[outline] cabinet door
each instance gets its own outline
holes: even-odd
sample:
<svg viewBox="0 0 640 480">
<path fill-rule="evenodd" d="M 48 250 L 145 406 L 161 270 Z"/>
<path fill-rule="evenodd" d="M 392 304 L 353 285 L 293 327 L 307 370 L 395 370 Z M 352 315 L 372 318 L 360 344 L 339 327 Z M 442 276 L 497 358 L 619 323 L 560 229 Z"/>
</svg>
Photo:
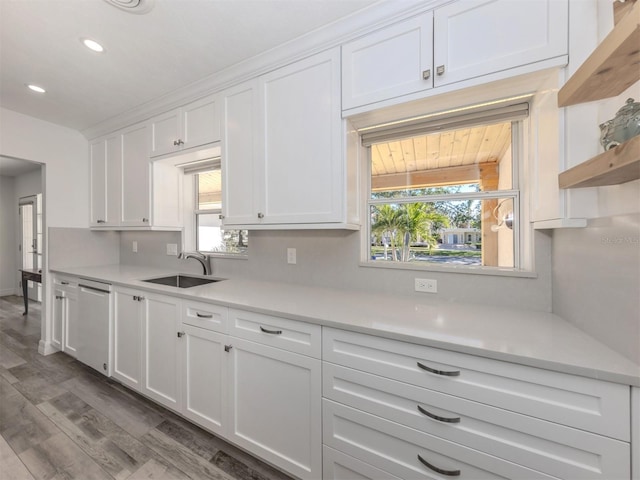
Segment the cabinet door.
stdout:
<svg viewBox="0 0 640 480">
<path fill-rule="evenodd" d="M 149 126 L 150 145 L 149 152 L 151 157 L 162 155 L 180 150 L 181 144 L 178 143 L 185 140 L 181 138 L 181 123 L 180 110 L 176 109 L 153 118 Z"/>
<path fill-rule="evenodd" d="M 107 222 L 107 151 L 106 140 L 100 140 L 90 145 L 90 226 L 104 226 Z"/>
<path fill-rule="evenodd" d="M 262 167 L 257 164 L 255 144 L 257 140 L 257 81 L 253 80 L 234 87 L 224 92 L 222 96 L 222 110 L 223 125 L 222 148 L 223 201 L 224 225 L 243 224 L 254 224 L 258 222 L 256 200 L 260 195 L 260 184 L 255 179 L 263 175 L 258 170 Z"/>
<path fill-rule="evenodd" d="M 113 377 L 136 390 L 141 390 L 142 384 L 142 306 L 137 292 L 118 288 L 114 293 L 114 312 Z"/>
<path fill-rule="evenodd" d="M 321 362 L 316 359 L 229 336 L 230 345 L 229 383 L 230 387 L 228 429 L 228 437 L 231 441 L 301 479 L 317 479 L 321 477 Z"/>
<path fill-rule="evenodd" d="M 262 120 L 264 137 L 261 150 L 264 154 L 264 197 L 259 212 L 265 215 L 262 223 L 273 224 L 297 224 L 338 222 L 343 220 L 344 193 L 343 189 L 345 180 L 342 146 L 342 122 L 340 110 L 340 50 L 336 48 L 308 58 L 260 77 L 260 103 L 264 109 Z"/>
<path fill-rule="evenodd" d="M 65 293 L 64 302 L 64 325 L 63 329 L 64 333 L 64 342 L 63 351 L 68 354 L 74 357 L 77 357 L 77 353 L 79 336 L 78 321 L 79 321 L 78 304 L 78 298 L 76 294 Z"/>
<path fill-rule="evenodd" d="M 147 145 L 146 129 L 145 125 L 138 125 L 121 132 L 122 148 L 122 169 L 121 226 L 149 226 L 150 208 L 150 190 L 149 186 L 150 166 Z"/>
<path fill-rule="evenodd" d="M 55 288 L 53 292 L 52 301 L 53 307 L 52 312 L 53 314 L 52 323 L 51 342 L 54 347 L 61 351 L 63 350 L 63 333 L 65 302 L 63 290 Z"/>
<path fill-rule="evenodd" d="M 342 46 L 342 109 L 344 110 L 432 88 L 433 84 L 432 60 L 433 56 L 433 13 L 428 12 L 369 34 Z"/>
<path fill-rule="evenodd" d="M 144 293 L 145 299 L 143 303 L 145 309 L 143 334 L 144 340 L 143 352 L 144 380 L 143 393 L 167 407 L 178 410 L 180 406 L 180 389 L 179 374 L 181 367 L 181 362 L 179 352 L 178 335 L 180 324 L 180 301 L 170 297 Z"/>
<path fill-rule="evenodd" d="M 224 351 L 225 336 L 219 333 L 188 325 L 183 325 L 181 343 L 183 354 L 182 390 L 184 397 L 182 412 L 184 416 L 213 432 L 219 434 L 224 434 L 226 424 L 222 416 L 226 410 L 226 355 Z"/>
<path fill-rule="evenodd" d="M 440 86 L 568 54 L 568 0 L 470 0 L 462 2 L 454 2 L 436 10 L 434 14 L 434 50 L 435 86 Z"/>
<path fill-rule="evenodd" d="M 218 103 L 215 97 L 208 97 L 187 105 L 181 109 L 182 129 L 182 139 L 184 142 L 183 148 L 191 148 L 215 142 L 220 140 L 220 119 L 218 109 Z"/>
</svg>

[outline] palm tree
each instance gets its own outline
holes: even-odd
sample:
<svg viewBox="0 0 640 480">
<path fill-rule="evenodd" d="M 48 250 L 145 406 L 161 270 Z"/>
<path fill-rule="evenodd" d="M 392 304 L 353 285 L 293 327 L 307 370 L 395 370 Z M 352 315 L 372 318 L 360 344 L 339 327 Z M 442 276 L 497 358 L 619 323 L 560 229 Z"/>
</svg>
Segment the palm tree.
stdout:
<svg viewBox="0 0 640 480">
<path fill-rule="evenodd" d="M 393 261 L 397 261 L 396 242 L 396 236 L 401 226 L 402 214 L 401 210 L 395 206 L 387 204 L 386 204 L 375 207 L 373 214 L 374 218 L 371 229 L 372 233 L 384 237 L 385 235 L 389 237 L 392 253 L 392 257 Z"/>
</svg>

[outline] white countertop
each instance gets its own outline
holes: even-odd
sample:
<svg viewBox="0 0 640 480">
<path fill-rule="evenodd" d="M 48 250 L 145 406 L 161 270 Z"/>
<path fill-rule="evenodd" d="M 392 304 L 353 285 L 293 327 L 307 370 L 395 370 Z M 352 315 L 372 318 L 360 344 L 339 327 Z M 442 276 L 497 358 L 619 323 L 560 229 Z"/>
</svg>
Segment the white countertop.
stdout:
<svg viewBox="0 0 640 480">
<path fill-rule="evenodd" d="M 147 291 L 163 293 L 182 298 L 218 304 L 394 339 L 536 367 L 629 385 L 640 386 L 640 367 L 558 316 L 550 313 L 471 304 L 441 302 L 437 299 L 364 292 L 235 279 L 184 289 L 142 282 L 141 280 L 175 274 L 162 269 L 120 265 L 51 269 L 55 273 L 67 274 Z"/>
</svg>

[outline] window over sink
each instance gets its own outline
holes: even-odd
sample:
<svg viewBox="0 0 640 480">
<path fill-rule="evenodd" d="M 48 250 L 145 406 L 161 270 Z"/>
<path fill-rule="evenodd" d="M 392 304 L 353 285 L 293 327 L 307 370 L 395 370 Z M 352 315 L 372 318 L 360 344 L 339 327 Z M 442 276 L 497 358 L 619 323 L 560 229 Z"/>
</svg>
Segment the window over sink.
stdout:
<svg viewBox="0 0 640 480">
<path fill-rule="evenodd" d="M 522 133 L 529 108 L 528 99 L 517 98 L 430 114 L 358 129 L 368 153 L 368 165 L 366 263 L 375 266 L 392 266 L 408 268 L 481 270 L 488 274 L 491 269 L 522 270 L 523 224 L 518 172 L 523 158 Z"/>
<path fill-rule="evenodd" d="M 247 255 L 248 247 L 248 230 L 227 229 L 223 227 L 221 218 L 222 210 L 222 188 L 220 163 L 219 161 L 207 170 L 194 174 L 195 190 L 195 228 L 196 250 L 205 253 L 233 255 Z"/>
</svg>

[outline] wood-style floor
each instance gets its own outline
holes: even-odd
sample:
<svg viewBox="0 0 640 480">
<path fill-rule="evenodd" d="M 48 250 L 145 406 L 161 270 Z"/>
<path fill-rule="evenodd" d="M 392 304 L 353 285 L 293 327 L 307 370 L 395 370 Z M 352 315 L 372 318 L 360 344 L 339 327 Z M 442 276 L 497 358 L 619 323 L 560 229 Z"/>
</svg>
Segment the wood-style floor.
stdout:
<svg viewBox="0 0 640 480">
<path fill-rule="evenodd" d="M 161 407 L 96 372 L 63 353 L 41 356 L 36 352 L 40 335 L 40 305 L 31 301 L 28 316 L 24 318 L 22 299 L 16 296 L 0 297 L 0 480 L 47 479 L 119 479 L 199 479 L 288 480 L 287 476 Z"/>
</svg>

